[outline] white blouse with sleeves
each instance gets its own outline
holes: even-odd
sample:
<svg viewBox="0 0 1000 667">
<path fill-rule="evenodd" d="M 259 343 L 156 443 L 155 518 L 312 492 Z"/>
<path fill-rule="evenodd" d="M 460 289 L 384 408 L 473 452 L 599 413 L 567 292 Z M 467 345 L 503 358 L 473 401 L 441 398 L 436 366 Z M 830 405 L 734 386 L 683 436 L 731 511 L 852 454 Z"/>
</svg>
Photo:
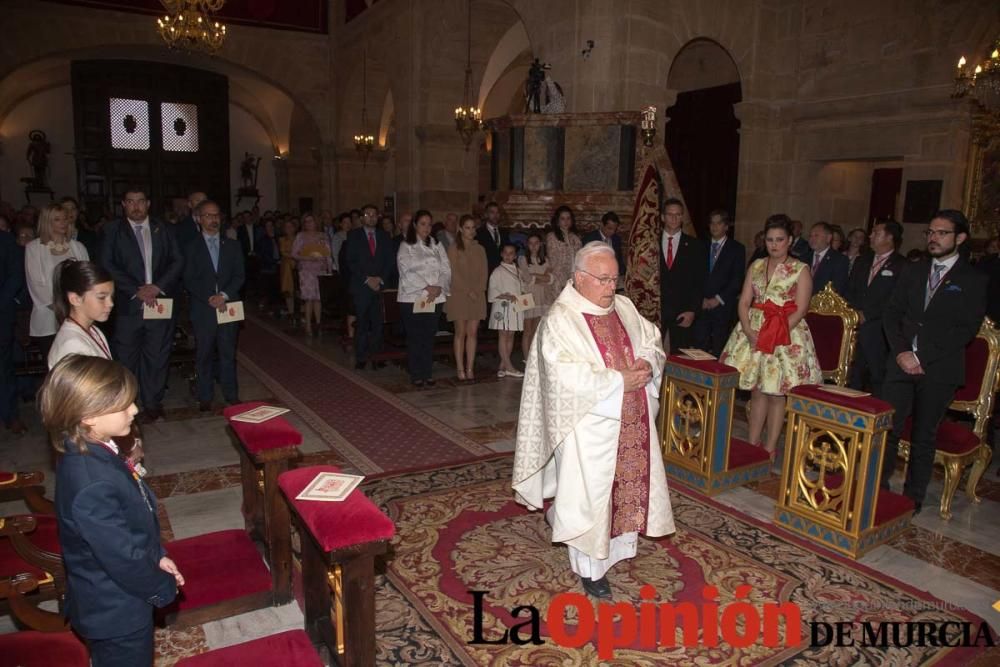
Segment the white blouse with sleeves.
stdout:
<svg viewBox="0 0 1000 667">
<path fill-rule="evenodd" d="M 397 257 L 398 268 L 400 276 L 398 290 L 397 301 L 403 303 L 413 303 L 419 300 L 426 286 L 439 286 L 442 290 L 440 295 L 435 299 L 435 303 L 444 303 L 450 293 L 451 277 L 451 268 L 444 245 L 432 239 L 430 247 L 419 241 L 412 245 L 404 241 L 400 246 Z"/>
<path fill-rule="evenodd" d="M 57 332 L 58 325 L 56 316 L 51 307 L 53 300 L 53 274 L 56 266 L 67 259 L 90 260 L 86 249 L 80 242 L 73 240 L 69 241 L 69 251 L 61 255 L 53 255 L 48 246 L 41 243 L 40 239 L 35 239 L 25 247 L 25 271 L 28 288 L 33 304 L 30 320 L 29 335 L 35 337 L 51 336 Z"/>
<path fill-rule="evenodd" d="M 72 320 L 66 319 L 60 327 L 48 354 L 47 362 L 50 369 L 64 357 L 73 354 L 110 359 L 109 353 L 110 349 L 106 338 L 101 330 L 96 326 L 91 326 L 89 334 Z"/>
</svg>

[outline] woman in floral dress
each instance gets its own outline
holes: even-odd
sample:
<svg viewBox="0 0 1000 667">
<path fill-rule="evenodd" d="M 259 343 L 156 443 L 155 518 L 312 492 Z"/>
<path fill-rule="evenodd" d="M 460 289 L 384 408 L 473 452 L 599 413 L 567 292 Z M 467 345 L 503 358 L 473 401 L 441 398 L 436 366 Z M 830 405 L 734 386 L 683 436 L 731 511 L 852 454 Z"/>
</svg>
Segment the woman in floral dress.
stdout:
<svg viewBox="0 0 1000 667">
<path fill-rule="evenodd" d="M 315 322 L 317 334 L 321 324 L 321 306 L 318 276 L 330 275 L 332 271 L 332 253 L 327 235 L 319 230 L 315 218 L 310 212 L 302 216 L 302 230 L 297 235 L 293 244 L 292 255 L 297 262 L 299 277 L 300 295 L 304 303 L 304 326 L 306 335 L 310 337 L 313 333 L 312 323 Z"/>
<path fill-rule="evenodd" d="M 752 391 L 749 431 L 750 443 L 761 446 L 762 433 L 766 424 L 767 440 L 763 446 L 773 461 L 784 420 L 785 408 L 785 394 L 796 385 L 822 383 L 822 376 L 811 334 L 805 319 L 813 285 L 808 265 L 788 256 L 792 227 L 786 215 L 779 214 L 769 217 L 765 229 L 765 240 L 768 256 L 755 261 L 748 271 L 738 305 L 740 322 L 733 331 L 718 361 L 734 367 L 740 371 L 740 388 Z"/>
</svg>

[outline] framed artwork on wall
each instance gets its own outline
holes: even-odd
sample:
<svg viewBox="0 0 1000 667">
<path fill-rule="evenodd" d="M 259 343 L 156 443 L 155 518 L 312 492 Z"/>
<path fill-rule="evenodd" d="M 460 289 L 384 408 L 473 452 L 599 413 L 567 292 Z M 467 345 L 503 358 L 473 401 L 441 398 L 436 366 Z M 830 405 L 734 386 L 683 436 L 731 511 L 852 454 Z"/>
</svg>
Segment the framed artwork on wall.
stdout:
<svg viewBox="0 0 1000 667">
<path fill-rule="evenodd" d="M 970 146 L 965 188 L 963 211 L 970 221 L 973 239 L 987 239 L 1000 233 L 1000 136 L 981 141 L 973 141 Z"/>
</svg>

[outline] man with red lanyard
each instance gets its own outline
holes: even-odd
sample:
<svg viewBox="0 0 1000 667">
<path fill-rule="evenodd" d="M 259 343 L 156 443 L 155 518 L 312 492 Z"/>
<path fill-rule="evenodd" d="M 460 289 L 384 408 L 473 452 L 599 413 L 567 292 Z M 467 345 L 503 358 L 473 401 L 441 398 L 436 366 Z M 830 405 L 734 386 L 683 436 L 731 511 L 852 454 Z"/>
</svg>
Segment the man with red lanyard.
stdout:
<svg viewBox="0 0 1000 667">
<path fill-rule="evenodd" d="M 960 211 L 947 209 L 936 212 L 926 230 L 928 259 L 909 265 L 897 284 L 883 315 L 884 327 L 891 353 L 887 363 L 886 374 L 880 395 L 894 407 L 893 428 L 887 439 L 881 484 L 887 488 L 895 466 L 899 441 L 907 418 L 912 416 L 910 456 L 904 493 L 914 501 L 916 512 L 920 511 L 932 473 L 937 429 L 957 389 L 965 380 L 964 348 L 977 335 L 986 309 L 987 279 L 959 254 L 959 248 L 969 237 L 969 222 Z"/>
</svg>

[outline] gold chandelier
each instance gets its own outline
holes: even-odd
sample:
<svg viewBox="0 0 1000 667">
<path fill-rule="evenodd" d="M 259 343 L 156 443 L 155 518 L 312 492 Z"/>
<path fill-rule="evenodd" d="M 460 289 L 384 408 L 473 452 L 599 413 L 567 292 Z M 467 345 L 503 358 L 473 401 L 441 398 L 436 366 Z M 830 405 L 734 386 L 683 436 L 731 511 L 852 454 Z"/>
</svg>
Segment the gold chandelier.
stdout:
<svg viewBox="0 0 1000 667">
<path fill-rule="evenodd" d="M 963 55 L 958 62 L 958 70 L 955 81 L 954 97 L 971 97 L 988 112 L 1000 114 L 1000 38 L 998 38 L 989 57 L 972 69 L 967 63 L 966 59 Z"/>
<path fill-rule="evenodd" d="M 212 55 L 220 49 L 226 37 L 226 25 L 210 19 L 210 14 L 217 11 L 223 7 L 225 0 L 160 0 L 168 13 L 163 17 L 157 19 L 158 32 L 168 47 L 193 52 L 202 52 Z"/>
<path fill-rule="evenodd" d="M 455 109 L 456 128 L 464 143 L 467 151 L 474 135 L 483 128 L 483 122 L 481 116 L 481 110 L 473 105 L 471 58 L 471 0 L 469 0 L 468 7 L 467 42 L 467 66 L 465 72 L 463 99 L 463 104 Z"/>
</svg>

